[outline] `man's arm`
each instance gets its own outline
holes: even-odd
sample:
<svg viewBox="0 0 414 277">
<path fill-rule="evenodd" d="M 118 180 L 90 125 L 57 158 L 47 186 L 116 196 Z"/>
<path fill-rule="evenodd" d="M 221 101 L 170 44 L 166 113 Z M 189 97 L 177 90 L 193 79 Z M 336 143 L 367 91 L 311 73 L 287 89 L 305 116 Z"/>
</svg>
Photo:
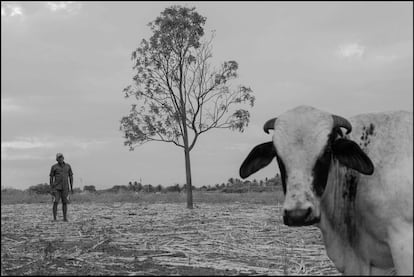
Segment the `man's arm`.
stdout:
<svg viewBox="0 0 414 277">
<path fill-rule="evenodd" d="M 70 183 L 71 191 L 73 194 L 73 177 L 71 174 L 69 177 Z"/>
<path fill-rule="evenodd" d="M 50 185 L 51 191 L 53 190 L 54 180 L 54 175 L 53 166 L 52 166 L 50 174 Z"/>
<path fill-rule="evenodd" d="M 73 173 L 70 165 L 69 167 L 69 178 L 71 190 L 72 194 L 73 192 Z"/>
</svg>

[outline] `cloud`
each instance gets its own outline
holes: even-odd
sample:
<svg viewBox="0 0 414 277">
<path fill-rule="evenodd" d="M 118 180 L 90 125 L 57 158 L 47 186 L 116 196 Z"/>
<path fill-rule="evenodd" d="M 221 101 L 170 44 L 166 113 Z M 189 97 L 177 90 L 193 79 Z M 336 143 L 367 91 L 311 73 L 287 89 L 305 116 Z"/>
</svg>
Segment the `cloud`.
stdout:
<svg viewBox="0 0 414 277">
<path fill-rule="evenodd" d="M 10 15 L 10 16 L 21 15 L 19 16 L 23 15 L 21 8 L 21 7 L 16 6 L 14 7 L 13 7 L 11 12 Z"/>
<path fill-rule="evenodd" d="M 2 113 L 15 112 L 20 112 L 24 111 L 23 107 L 21 105 L 17 104 L 15 100 L 11 98 L 2 98 L 1 101 L 1 111 Z"/>
<path fill-rule="evenodd" d="M 10 4 L 2 3 L 1 6 L 1 15 L 5 17 L 22 16 L 23 16 L 23 12 L 21 6 L 20 6 L 16 4 Z"/>
<path fill-rule="evenodd" d="M 68 146 L 77 147 L 82 149 L 86 149 L 92 147 L 99 146 L 107 143 L 110 141 L 107 139 L 89 139 L 69 137 L 65 138 L 53 137 L 18 137 L 14 140 L 10 141 L 2 142 L 1 145 L 2 150 L 7 148 L 20 149 L 43 148 L 51 148 L 64 146 Z"/>
<path fill-rule="evenodd" d="M 76 3 L 72 1 L 59 1 L 57 2 L 47 2 L 46 5 L 51 11 L 55 12 L 59 11 L 74 12 L 78 11 L 80 9 L 81 5 L 80 3 Z"/>
<path fill-rule="evenodd" d="M 13 140 L 1 142 L 1 150 L 2 154 L 1 156 L 2 160 L 40 159 L 50 159 L 50 152 L 58 152 L 64 149 L 72 153 L 84 153 L 88 150 L 98 149 L 113 141 L 109 138 L 103 139 L 92 139 L 69 137 L 64 138 L 60 137 L 45 136 L 43 137 L 18 137 Z"/>
<path fill-rule="evenodd" d="M 11 154 L 7 152 L 2 151 L 1 155 L 1 159 L 4 160 L 12 161 L 25 160 L 50 160 L 50 155 L 46 156 L 45 155 L 29 154 L 19 153 L 21 154 Z"/>
<path fill-rule="evenodd" d="M 39 155 L 39 150 L 49 149 L 46 151 L 50 152 L 50 149 L 57 145 L 46 140 L 35 137 L 19 137 L 14 140 L 10 141 L 1 142 L 1 160 L 26 160 L 30 159 L 31 160 L 36 159 L 36 160 L 45 158 L 41 155 Z"/>
<path fill-rule="evenodd" d="M 1 144 L 2 152 L 3 150 L 12 149 L 24 149 L 43 148 L 48 148 L 53 147 L 56 145 L 53 143 L 51 143 L 35 137 L 29 138 L 31 137 L 20 137 L 13 141 L 2 142 Z"/>
<path fill-rule="evenodd" d="M 357 43 L 346 43 L 348 44 L 343 44 L 339 46 L 336 52 L 337 55 L 342 58 L 360 58 L 364 55 L 365 51 L 365 46 L 363 46 Z"/>
</svg>

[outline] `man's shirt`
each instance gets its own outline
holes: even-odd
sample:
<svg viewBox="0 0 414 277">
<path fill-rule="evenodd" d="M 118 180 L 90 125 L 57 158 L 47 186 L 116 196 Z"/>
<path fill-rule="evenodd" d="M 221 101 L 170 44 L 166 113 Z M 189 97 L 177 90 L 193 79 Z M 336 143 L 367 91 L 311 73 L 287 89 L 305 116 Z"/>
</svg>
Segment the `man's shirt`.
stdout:
<svg viewBox="0 0 414 277">
<path fill-rule="evenodd" d="M 51 186 L 55 189 L 60 190 L 65 190 L 69 191 L 69 182 L 68 177 L 73 175 L 73 173 L 71 167 L 68 163 L 63 163 L 62 167 L 58 162 L 51 167 L 50 176 L 50 177 L 54 177 L 53 185 Z"/>
</svg>

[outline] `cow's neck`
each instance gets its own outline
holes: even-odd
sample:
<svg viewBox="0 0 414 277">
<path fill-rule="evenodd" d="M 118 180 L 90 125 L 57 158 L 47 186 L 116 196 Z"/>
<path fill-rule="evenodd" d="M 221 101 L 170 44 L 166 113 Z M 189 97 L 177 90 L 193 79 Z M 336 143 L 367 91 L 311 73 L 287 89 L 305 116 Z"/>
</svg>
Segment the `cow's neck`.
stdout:
<svg viewBox="0 0 414 277">
<path fill-rule="evenodd" d="M 321 207 L 321 220 L 319 227 L 322 231 L 328 254 L 335 261 L 336 251 L 339 257 L 343 256 L 340 252 L 345 251 L 358 242 L 357 221 L 356 204 L 359 177 L 359 173 L 340 165 L 338 161 L 333 159 L 330 166 L 326 187 L 320 203 Z M 342 244 L 347 242 L 347 246 Z M 336 261 L 340 264 L 342 261 Z"/>
</svg>

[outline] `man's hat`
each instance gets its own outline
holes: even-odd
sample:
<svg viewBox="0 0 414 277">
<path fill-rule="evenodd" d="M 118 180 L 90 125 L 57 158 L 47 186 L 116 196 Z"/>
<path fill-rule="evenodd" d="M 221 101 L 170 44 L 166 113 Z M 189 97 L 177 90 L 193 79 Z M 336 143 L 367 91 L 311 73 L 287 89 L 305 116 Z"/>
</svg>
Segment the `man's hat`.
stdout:
<svg viewBox="0 0 414 277">
<path fill-rule="evenodd" d="M 63 154 L 62 153 L 58 153 L 56 154 L 56 158 L 57 160 L 60 156 L 63 157 Z"/>
</svg>

